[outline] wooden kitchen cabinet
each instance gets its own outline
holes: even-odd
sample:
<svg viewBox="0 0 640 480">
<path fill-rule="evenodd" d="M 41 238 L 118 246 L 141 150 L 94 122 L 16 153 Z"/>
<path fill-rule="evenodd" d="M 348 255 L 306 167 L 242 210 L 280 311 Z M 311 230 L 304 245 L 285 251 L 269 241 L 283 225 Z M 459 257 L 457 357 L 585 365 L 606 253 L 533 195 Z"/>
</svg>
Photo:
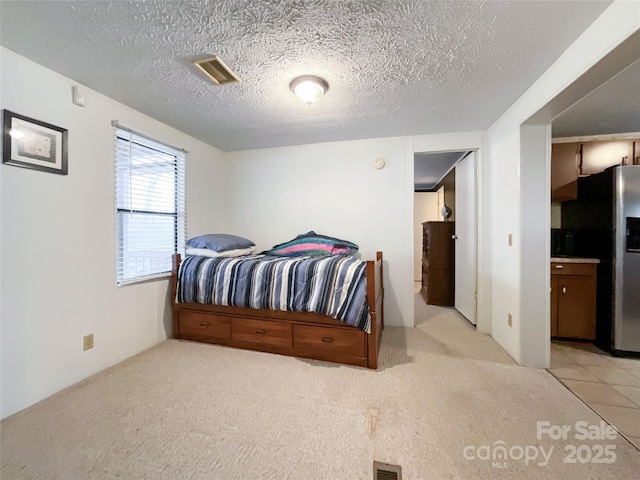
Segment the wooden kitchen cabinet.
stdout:
<svg viewBox="0 0 640 480">
<path fill-rule="evenodd" d="M 563 201 L 572 200 L 577 198 L 577 182 L 579 174 L 580 144 L 576 143 L 558 143 L 552 144 L 551 161 L 551 185 L 552 201 L 562 202 Z"/>
<path fill-rule="evenodd" d="M 595 340 L 596 310 L 596 263 L 551 262 L 551 336 L 555 337 L 588 340 Z"/>
<path fill-rule="evenodd" d="M 562 143 L 552 143 L 551 162 L 551 196 L 553 202 L 562 202 L 577 199 L 577 181 L 580 176 L 586 176 L 599 173 L 612 166 L 619 165 L 640 165 L 640 140 L 632 139 L 628 140 L 616 140 Z"/>
<path fill-rule="evenodd" d="M 558 293 L 558 276 L 554 275 L 551 275 L 551 313 L 550 317 L 551 329 L 551 337 L 558 337 L 558 300 L 559 302 Z"/>
<path fill-rule="evenodd" d="M 602 141 L 586 142 L 582 144 L 580 171 L 580 175 L 590 175 L 599 173 L 612 166 L 619 165 L 632 165 L 634 162 L 634 142 L 631 140 L 618 140 L 614 141 Z"/>
</svg>

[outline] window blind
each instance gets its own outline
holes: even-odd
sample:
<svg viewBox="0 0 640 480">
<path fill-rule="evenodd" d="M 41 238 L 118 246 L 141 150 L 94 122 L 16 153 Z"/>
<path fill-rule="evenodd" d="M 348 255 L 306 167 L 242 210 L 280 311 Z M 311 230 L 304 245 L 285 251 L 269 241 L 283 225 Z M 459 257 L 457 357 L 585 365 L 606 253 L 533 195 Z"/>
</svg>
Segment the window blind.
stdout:
<svg viewBox="0 0 640 480">
<path fill-rule="evenodd" d="M 117 283 L 124 284 L 163 275 L 171 271 L 171 257 L 174 252 L 183 252 L 186 233 L 185 192 L 185 153 L 124 129 L 115 128 L 115 188 L 117 247 Z"/>
</svg>

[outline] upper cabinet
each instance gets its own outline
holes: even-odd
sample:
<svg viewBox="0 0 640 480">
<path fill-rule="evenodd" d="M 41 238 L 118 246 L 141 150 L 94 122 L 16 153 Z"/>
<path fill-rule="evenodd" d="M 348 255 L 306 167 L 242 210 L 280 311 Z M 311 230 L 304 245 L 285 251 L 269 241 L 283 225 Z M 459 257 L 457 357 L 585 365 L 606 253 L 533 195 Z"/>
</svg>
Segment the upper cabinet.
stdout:
<svg viewBox="0 0 640 480">
<path fill-rule="evenodd" d="M 617 165 L 633 165 L 633 157 L 634 141 L 623 140 L 621 141 L 607 141 L 587 142 L 582 144 L 582 153 L 580 175 L 590 175 L 604 171 L 607 168 Z"/>
<path fill-rule="evenodd" d="M 605 141 L 599 141 L 564 143 L 552 143 L 551 164 L 551 194 L 553 202 L 560 202 L 577 199 L 577 181 L 580 176 L 586 176 L 599 173 L 612 166 L 619 165 L 640 165 L 640 140 L 609 140 Z"/>
<path fill-rule="evenodd" d="M 577 143 L 559 143 L 552 144 L 551 163 L 551 189 L 553 201 L 564 201 L 577 198 L 577 181 L 579 173 L 580 145 Z"/>
</svg>

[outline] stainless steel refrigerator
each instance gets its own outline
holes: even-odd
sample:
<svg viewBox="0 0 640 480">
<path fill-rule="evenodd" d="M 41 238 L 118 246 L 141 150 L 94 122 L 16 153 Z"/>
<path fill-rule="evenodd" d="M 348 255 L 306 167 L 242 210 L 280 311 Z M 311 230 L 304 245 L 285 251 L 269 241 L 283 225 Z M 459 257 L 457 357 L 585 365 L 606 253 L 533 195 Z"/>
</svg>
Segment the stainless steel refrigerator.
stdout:
<svg viewBox="0 0 640 480">
<path fill-rule="evenodd" d="M 601 173 L 578 179 L 578 200 L 562 203 L 562 227 L 576 230 L 576 255 L 599 258 L 597 287 L 596 345 L 617 355 L 629 355 L 640 354 L 640 165 L 612 167 Z"/>
</svg>

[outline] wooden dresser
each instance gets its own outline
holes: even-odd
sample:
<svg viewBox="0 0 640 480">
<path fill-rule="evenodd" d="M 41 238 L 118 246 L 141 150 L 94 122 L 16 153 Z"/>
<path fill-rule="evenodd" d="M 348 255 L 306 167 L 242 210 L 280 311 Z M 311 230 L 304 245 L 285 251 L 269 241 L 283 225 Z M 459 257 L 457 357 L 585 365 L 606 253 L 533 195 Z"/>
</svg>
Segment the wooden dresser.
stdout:
<svg viewBox="0 0 640 480">
<path fill-rule="evenodd" d="M 455 294 L 455 258 L 454 244 L 455 222 L 432 222 L 423 223 L 422 285 L 421 292 L 427 304 L 443 306 L 454 306 Z"/>
</svg>

